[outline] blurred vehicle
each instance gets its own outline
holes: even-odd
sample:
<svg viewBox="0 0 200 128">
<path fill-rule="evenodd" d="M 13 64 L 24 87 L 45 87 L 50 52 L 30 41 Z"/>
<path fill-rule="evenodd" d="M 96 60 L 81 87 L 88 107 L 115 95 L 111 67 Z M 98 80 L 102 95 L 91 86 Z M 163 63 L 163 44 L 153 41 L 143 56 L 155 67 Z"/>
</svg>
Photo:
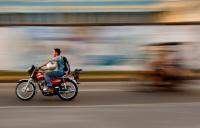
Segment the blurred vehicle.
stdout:
<svg viewBox="0 0 200 128">
<path fill-rule="evenodd" d="M 179 48 L 183 46 L 183 43 L 179 42 L 166 42 L 168 43 L 163 43 L 147 45 L 145 46 L 148 50 L 148 52 L 153 52 L 153 53 L 150 58 L 147 59 L 148 64 L 152 72 L 151 77 L 152 75 L 152 79 L 153 85 L 161 87 L 172 88 L 176 87 L 176 86 L 180 85 L 186 81 L 186 80 L 190 79 L 189 75 L 192 74 L 192 70 L 184 66 L 184 61 L 179 52 L 181 52 Z"/>
<path fill-rule="evenodd" d="M 53 92 L 44 92 L 43 89 L 45 85 L 46 87 L 46 83 L 44 79 L 44 71 L 46 70 L 36 68 L 33 64 L 28 70 L 29 75 L 30 73 L 30 78 L 28 79 L 24 79 L 20 80 L 16 87 L 16 94 L 19 99 L 24 100 L 30 100 L 35 94 L 36 90 L 36 86 L 38 86 L 40 91 L 41 91 L 44 96 L 51 96 L 58 95 L 62 100 L 69 101 L 73 99 L 77 96 L 78 90 L 78 86 L 77 86 L 79 79 L 79 75 L 82 70 L 80 69 L 75 69 L 74 73 L 71 75 L 67 75 L 65 74 L 64 76 L 51 79 Z"/>
</svg>

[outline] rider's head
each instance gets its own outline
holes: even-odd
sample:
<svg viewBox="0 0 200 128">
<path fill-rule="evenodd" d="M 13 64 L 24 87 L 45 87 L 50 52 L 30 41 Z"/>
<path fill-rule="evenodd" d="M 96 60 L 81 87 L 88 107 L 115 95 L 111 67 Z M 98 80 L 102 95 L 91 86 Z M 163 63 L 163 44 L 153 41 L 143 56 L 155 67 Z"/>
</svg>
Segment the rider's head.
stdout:
<svg viewBox="0 0 200 128">
<path fill-rule="evenodd" d="M 59 48 L 55 48 L 53 51 L 53 56 L 55 57 L 60 55 L 61 51 Z"/>
</svg>

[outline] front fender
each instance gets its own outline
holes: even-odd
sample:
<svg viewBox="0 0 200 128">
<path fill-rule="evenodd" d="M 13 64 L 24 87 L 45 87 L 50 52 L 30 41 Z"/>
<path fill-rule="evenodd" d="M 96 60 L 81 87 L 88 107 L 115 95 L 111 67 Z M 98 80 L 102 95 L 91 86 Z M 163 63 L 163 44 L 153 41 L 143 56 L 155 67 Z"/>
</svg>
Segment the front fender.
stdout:
<svg viewBox="0 0 200 128">
<path fill-rule="evenodd" d="M 20 78 L 19 83 L 22 82 L 27 82 L 29 80 L 27 79 L 21 79 Z"/>
<path fill-rule="evenodd" d="M 28 82 L 29 79 L 21 79 L 17 82 L 19 83 L 24 82 Z M 34 85 L 35 85 L 34 82 L 35 81 L 30 80 L 30 82 Z"/>
</svg>

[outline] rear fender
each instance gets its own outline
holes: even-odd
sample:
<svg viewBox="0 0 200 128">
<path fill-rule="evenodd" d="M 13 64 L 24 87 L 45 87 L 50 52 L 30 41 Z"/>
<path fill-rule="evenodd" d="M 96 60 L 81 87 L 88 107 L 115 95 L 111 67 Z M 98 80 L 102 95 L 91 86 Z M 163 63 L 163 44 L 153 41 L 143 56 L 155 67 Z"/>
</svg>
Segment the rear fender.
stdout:
<svg viewBox="0 0 200 128">
<path fill-rule="evenodd" d="M 78 84 L 78 83 L 74 78 L 73 76 L 69 76 L 71 77 L 66 77 L 66 81 L 72 81 L 73 83 Z"/>
</svg>

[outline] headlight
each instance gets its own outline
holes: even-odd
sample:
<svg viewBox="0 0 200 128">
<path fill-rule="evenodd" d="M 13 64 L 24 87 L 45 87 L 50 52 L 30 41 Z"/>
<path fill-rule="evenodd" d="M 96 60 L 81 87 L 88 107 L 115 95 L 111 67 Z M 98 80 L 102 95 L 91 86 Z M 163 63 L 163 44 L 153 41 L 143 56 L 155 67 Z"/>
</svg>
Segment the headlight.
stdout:
<svg viewBox="0 0 200 128">
<path fill-rule="evenodd" d="M 32 73 L 35 68 L 35 66 L 33 64 L 32 66 L 28 68 L 28 71 L 27 69 L 28 74 L 32 74 Z"/>
</svg>

